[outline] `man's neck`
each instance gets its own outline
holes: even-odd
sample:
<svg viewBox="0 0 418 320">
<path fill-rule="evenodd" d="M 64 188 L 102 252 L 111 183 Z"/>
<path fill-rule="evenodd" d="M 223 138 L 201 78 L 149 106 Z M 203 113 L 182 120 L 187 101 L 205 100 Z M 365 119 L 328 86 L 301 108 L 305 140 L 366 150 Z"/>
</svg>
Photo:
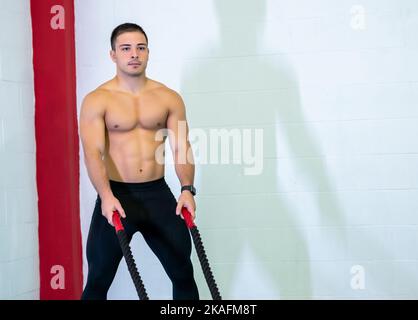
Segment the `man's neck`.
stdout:
<svg viewBox="0 0 418 320">
<path fill-rule="evenodd" d="M 146 78 L 145 74 L 136 77 L 124 75 L 122 74 L 117 74 L 115 78 L 118 88 L 123 91 L 126 91 L 133 94 L 139 94 L 145 87 L 148 79 Z"/>
</svg>

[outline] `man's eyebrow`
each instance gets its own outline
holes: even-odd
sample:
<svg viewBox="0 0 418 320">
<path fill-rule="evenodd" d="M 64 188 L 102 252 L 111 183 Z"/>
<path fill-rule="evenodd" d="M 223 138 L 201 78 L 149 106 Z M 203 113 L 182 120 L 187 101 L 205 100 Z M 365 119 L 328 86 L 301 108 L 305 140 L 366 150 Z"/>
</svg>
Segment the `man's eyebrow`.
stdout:
<svg viewBox="0 0 418 320">
<path fill-rule="evenodd" d="M 123 44 L 119 45 L 119 47 L 127 46 L 131 46 L 131 44 Z M 139 43 L 136 45 L 145 45 L 145 46 L 148 44 L 144 43 Z"/>
</svg>

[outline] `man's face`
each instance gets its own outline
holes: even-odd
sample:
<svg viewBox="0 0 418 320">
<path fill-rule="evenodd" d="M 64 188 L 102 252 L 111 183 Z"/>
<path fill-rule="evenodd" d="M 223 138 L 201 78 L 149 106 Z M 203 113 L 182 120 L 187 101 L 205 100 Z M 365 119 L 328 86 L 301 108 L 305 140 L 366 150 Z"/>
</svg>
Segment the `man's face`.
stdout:
<svg viewBox="0 0 418 320">
<path fill-rule="evenodd" d="M 115 45 L 115 51 L 111 50 L 110 53 L 112 59 L 116 64 L 118 69 L 122 72 L 128 75 L 133 76 L 140 76 L 145 70 L 147 65 L 149 54 L 149 50 L 147 44 L 146 38 L 142 33 L 134 31 L 135 32 L 126 32 L 121 34 L 116 38 Z"/>
</svg>

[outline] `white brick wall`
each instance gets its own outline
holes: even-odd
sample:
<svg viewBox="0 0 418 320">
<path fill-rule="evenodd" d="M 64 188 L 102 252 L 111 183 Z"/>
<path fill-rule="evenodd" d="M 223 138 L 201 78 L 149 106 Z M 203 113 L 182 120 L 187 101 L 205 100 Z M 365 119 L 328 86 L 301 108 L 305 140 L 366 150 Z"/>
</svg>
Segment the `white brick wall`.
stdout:
<svg viewBox="0 0 418 320">
<path fill-rule="evenodd" d="M 415 138 L 418 132 L 417 49 L 418 3 L 413 0 L 362 0 L 365 25 L 359 29 L 354 28 L 358 14 L 355 1 L 309 0 L 253 0 L 155 1 L 151 4 L 144 1 L 76 0 L 78 97 L 79 104 L 86 93 L 114 75 L 114 67 L 108 57 L 110 31 L 119 23 L 133 21 L 143 26 L 149 36 L 151 54 L 147 75 L 181 92 L 185 100 L 191 129 L 232 129 L 259 128 L 264 130 L 264 170 L 260 176 L 244 176 L 243 165 L 197 165 L 198 222 L 219 286 L 225 298 L 418 298 L 418 257 L 414 250 L 418 240 L 417 214 L 418 146 Z M 171 297 L 168 281 L 143 242 L 134 240 L 145 282 L 153 298 Z M 94 190 L 85 178 L 81 189 L 84 238 L 86 234 L 94 200 Z M 121 270 L 110 294 L 111 298 L 127 297 L 136 298 L 128 274 Z M 350 284 L 357 276 L 349 271 L 356 265 L 363 266 L 365 274 L 365 289 L 355 291 Z M 210 297 L 196 259 L 196 273 L 203 298 Z M 178 183 L 172 168 L 168 167 L 166 176 L 174 192 L 178 195 Z"/>
<path fill-rule="evenodd" d="M 0 284 L 0 299 L 39 299 L 38 218 L 35 173 L 35 149 L 34 106 L 32 52 L 32 37 L 29 1 L 23 0 L 16 1 L 2 0 L 0 6 L 0 97 L 1 104 L 0 113 Z"/>
</svg>

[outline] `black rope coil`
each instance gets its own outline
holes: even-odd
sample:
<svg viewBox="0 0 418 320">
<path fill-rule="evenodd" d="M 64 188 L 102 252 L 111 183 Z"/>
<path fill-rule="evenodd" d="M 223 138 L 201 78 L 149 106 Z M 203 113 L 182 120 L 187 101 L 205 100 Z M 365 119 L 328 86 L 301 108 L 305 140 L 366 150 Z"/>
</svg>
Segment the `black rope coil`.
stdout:
<svg viewBox="0 0 418 320">
<path fill-rule="evenodd" d="M 138 295 L 141 300 L 149 300 L 147 293 L 142 280 L 140 276 L 133 257 L 129 244 L 128 240 L 124 231 L 118 231 L 117 234 L 123 254 L 125 258 L 130 274 L 132 278 Z"/>
<path fill-rule="evenodd" d="M 192 236 L 193 241 L 195 245 L 195 247 L 205 278 L 212 296 L 213 300 L 222 300 L 221 296 L 212 273 L 205 251 L 199 231 L 196 226 L 189 229 Z"/>
</svg>

